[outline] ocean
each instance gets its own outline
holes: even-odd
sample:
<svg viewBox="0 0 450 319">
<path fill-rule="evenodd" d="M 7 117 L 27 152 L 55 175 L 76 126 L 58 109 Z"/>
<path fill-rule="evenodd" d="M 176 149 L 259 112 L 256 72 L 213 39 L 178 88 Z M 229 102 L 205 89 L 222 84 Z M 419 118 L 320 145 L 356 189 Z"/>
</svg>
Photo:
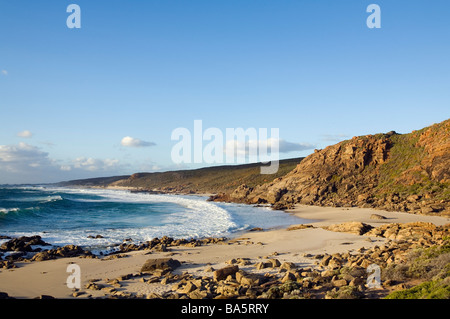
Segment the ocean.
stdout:
<svg viewBox="0 0 450 319">
<path fill-rule="evenodd" d="M 12 237 L 39 235 L 44 241 L 56 246 L 72 244 L 81 246 L 92 251 L 103 252 L 111 251 L 126 239 L 137 244 L 158 237 L 167 236 L 176 238 L 231 237 L 255 227 L 266 229 L 276 228 L 293 224 L 301 224 L 302 220 L 290 214 L 265 207 L 257 207 L 249 205 L 229 203 L 209 202 L 205 196 L 134 193 L 124 190 L 87 189 L 40 186 L 19 187 L 0 186 L 0 235 Z M 0 244 L 7 240 L 0 238 Z"/>
</svg>

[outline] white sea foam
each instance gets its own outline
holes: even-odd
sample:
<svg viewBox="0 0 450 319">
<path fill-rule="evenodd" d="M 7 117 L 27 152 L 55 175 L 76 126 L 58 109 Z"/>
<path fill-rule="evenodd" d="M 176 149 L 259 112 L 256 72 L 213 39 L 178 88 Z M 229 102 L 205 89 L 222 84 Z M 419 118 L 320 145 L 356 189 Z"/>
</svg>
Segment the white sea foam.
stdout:
<svg viewBox="0 0 450 319">
<path fill-rule="evenodd" d="M 59 195 L 50 195 L 48 196 L 31 197 L 15 198 L 14 197 L 13 201 L 20 202 L 39 202 L 41 203 L 58 201 L 64 199 Z"/>
<path fill-rule="evenodd" d="M 0 213 L 6 214 L 10 212 L 16 212 L 20 210 L 19 208 L 0 208 Z"/>
<path fill-rule="evenodd" d="M 57 245 L 75 244 L 93 249 L 102 249 L 122 243 L 125 238 L 132 238 L 133 242 L 142 242 L 166 235 L 175 238 L 192 238 L 228 236 L 233 233 L 253 227 L 267 228 L 301 222 L 299 220 L 283 212 L 271 210 L 267 208 L 258 208 L 247 205 L 211 202 L 206 201 L 206 197 L 187 195 L 162 195 L 142 193 L 132 193 L 128 191 L 120 190 L 91 189 L 49 188 L 39 189 L 53 193 L 47 199 L 59 200 L 65 198 L 64 194 L 78 195 L 82 194 L 95 196 L 95 199 L 81 198 L 71 199 L 77 201 L 100 202 L 135 203 L 143 204 L 168 203 L 178 205 L 180 209 L 169 213 L 158 216 L 163 220 L 156 226 L 150 226 L 123 228 L 108 228 L 102 229 L 92 228 L 88 225 L 82 229 L 60 230 L 38 233 L 25 232 L 14 234 L 16 236 L 40 235 L 44 241 Z M 88 238 L 89 234 L 95 237 L 98 233 L 104 238 Z M 56 192 L 63 195 L 54 195 Z"/>
</svg>

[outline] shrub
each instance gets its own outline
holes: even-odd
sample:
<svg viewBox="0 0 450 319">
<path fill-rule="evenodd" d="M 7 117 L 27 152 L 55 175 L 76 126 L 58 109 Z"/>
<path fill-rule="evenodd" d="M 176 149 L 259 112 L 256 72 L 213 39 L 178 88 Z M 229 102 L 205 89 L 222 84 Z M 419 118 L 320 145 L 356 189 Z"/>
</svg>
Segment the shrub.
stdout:
<svg viewBox="0 0 450 319">
<path fill-rule="evenodd" d="M 388 295 L 385 299 L 450 299 L 450 287 L 448 278 L 442 280 L 432 281 L 428 281 L 409 289 L 394 292 Z"/>
</svg>

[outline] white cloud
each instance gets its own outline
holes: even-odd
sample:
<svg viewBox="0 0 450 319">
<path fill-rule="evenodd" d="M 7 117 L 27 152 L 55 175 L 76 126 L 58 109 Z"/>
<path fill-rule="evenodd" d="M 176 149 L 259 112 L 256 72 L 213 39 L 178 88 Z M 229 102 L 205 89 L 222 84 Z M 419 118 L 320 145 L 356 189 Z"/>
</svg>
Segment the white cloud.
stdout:
<svg viewBox="0 0 450 319">
<path fill-rule="evenodd" d="M 48 153 L 35 146 L 23 142 L 13 145 L 0 145 L 0 184 L 7 183 L 36 183 L 59 182 L 64 180 L 68 180 L 93 177 L 93 173 L 106 176 L 121 174 L 125 167 L 116 159 L 101 159 L 81 157 L 74 160 L 62 161 L 52 159 Z"/>
<path fill-rule="evenodd" d="M 225 154 L 235 154 L 238 156 L 248 156 L 249 154 L 258 155 L 261 150 L 267 150 L 267 154 L 274 153 L 287 153 L 296 151 L 298 152 L 315 148 L 315 146 L 311 144 L 305 143 L 294 143 L 281 139 L 270 138 L 265 140 L 249 140 L 244 142 L 236 140 L 227 140 L 225 147 Z M 232 151 L 234 146 L 234 152 Z"/>
<path fill-rule="evenodd" d="M 31 138 L 33 135 L 30 131 L 26 130 L 18 133 L 17 134 L 18 137 L 27 138 Z"/>
<path fill-rule="evenodd" d="M 100 159 L 80 157 L 75 160 L 73 164 L 73 168 L 75 168 L 89 171 L 94 172 L 94 171 L 98 172 L 102 172 L 117 168 L 119 167 L 119 160 L 115 159 L 103 159 L 105 160 Z M 68 170 L 66 165 L 65 170 Z"/>
<path fill-rule="evenodd" d="M 5 76 L 9 75 L 8 74 L 8 71 L 6 70 L 1 70 L 1 73 Z"/>
<path fill-rule="evenodd" d="M 121 141 L 121 145 L 127 147 L 147 147 L 156 145 L 155 143 L 151 142 L 144 141 L 137 138 L 129 137 L 131 136 L 125 136 Z"/>
<path fill-rule="evenodd" d="M 60 171 L 56 167 L 56 162 L 49 158 L 48 153 L 42 151 L 37 147 L 22 142 L 16 145 L 0 145 L 0 183 L 35 183 L 46 182 L 50 178 L 58 173 Z"/>
<path fill-rule="evenodd" d="M 6 170 L 11 172 L 18 171 L 22 169 L 26 169 L 27 166 L 30 167 L 47 166 L 52 164 L 52 161 L 48 157 L 48 153 L 40 151 L 40 149 L 34 146 L 21 142 L 17 145 L 0 145 L 0 169 Z"/>
</svg>

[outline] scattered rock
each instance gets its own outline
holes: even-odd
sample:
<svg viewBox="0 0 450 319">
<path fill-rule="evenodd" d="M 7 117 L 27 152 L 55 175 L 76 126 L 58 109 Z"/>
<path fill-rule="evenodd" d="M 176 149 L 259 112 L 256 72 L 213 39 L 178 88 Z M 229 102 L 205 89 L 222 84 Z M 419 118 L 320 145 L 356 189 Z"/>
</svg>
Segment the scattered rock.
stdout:
<svg viewBox="0 0 450 319">
<path fill-rule="evenodd" d="M 76 297 L 75 298 L 86 294 L 84 291 L 75 291 L 72 293 L 72 297 Z"/>
<path fill-rule="evenodd" d="M 292 270 L 297 268 L 295 264 L 291 262 L 284 262 L 280 265 L 280 269 L 284 269 L 288 271 Z"/>
<path fill-rule="evenodd" d="M 189 281 L 185 286 L 184 289 L 180 290 L 181 293 L 183 293 L 187 294 L 197 289 L 197 286 L 193 283 L 191 282 L 193 281 Z"/>
<path fill-rule="evenodd" d="M 370 217 L 370 219 L 378 220 L 382 220 L 387 219 L 385 216 L 377 214 L 372 214 Z"/>
<path fill-rule="evenodd" d="M 101 239 L 105 237 L 99 234 L 95 236 L 91 235 L 87 236 L 87 238 L 94 239 Z"/>
<path fill-rule="evenodd" d="M 172 270 L 173 270 L 181 266 L 181 263 L 177 260 L 170 258 L 160 258 L 156 259 L 148 259 L 142 267 L 140 272 L 151 272 L 158 269 L 165 270 L 165 269 Z"/>
<path fill-rule="evenodd" d="M 272 267 L 272 263 L 270 262 L 258 262 L 255 266 L 257 270 L 262 270 L 260 269 L 268 268 Z"/>
<path fill-rule="evenodd" d="M 17 268 L 17 266 L 13 263 L 15 262 L 8 260 L 4 260 L 6 261 L 0 261 L 0 268 L 6 269 Z"/>
<path fill-rule="evenodd" d="M 9 293 L 4 292 L 0 292 L 0 299 L 8 299 L 12 298 L 7 294 Z"/>
<path fill-rule="evenodd" d="M 31 246 L 36 245 L 43 246 L 47 246 L 51 245 L 47 243 L 42 240 L 41 237 L 36 235 L 37 236 L 29 236 L 31 237 L 24 236 L 17 238 L 10 239 L 10 240 L 0 245 L 0 250 L 5 251 L 13 251 L 28 252 L 39 251 L 40 249 L 36 250 Z"/>
<path fill-rule="evenodd" d="M 285 230 L 289 231 L 298 230 L 302 229 L 315 228 L 313 225 L 301 224 L 297 225 L 294 225 L 290 226 Z"/>
<path fill-rule="evenodd" d="M 281 265 L 281 264 L 279 260 L 277 259 L 268 259 L 268 261 L 271 265 L 270 267 L 274 268 L 282 266 Z"/>
<path fill-rule="evenodd" d="M 224 263 L 229 264 L 233 264 L 237 263 L 237 260 L 233 258 L 233 259 L 228 260 Z"/>
<path fill-rule="evenodd" d="M 203 270 L 206 272 L 213 272 L 214 270 L 214 268 L 210 266 L 207 267 Z"/>
<path fill-rule="evenodd" d="M 281 281 L 282 283 L 286 283 L 288 281 L 296 281 L 296 277 L 293 273 L 289 272 L 287 272 L 284 277 L 283 277 Z"/>
<path fill-rule="evenodd" d="M 347 281 L 344 279 L 339 279 L 335 280 L 332 280 L 332 283 L 334 287 L 342 287 L 347 285 Z"/>
<path fill-rule="evenodd" d="M 235 277 L 236 277 L 236 281 L 242 285 L 251 286 L 257 286 L 262 284 L 267 281 L 265 277 L 263 275 L 247 273 L 243 271 L 238 271 L 240 272 L 236 272 Z"/>
<path fill-rule="evenodd" d="M 329 226 L 324 226 L 323 228 L 330 231 L 351 233 L 358 235 L 362 235 L 371 230 L 373 227 L 367 224 L 360 222 L 343 222 L 345 223 L 331 225 Z"/>
<path fill-rule="evenodd" d="M 87 289 L 96 290 L 102 290 L 100 289 L 104 288 L 104 286 L 96 283 L 94 282 L 90 282 L 85 285 L 86 290 Z"/>
<path fill-rule="evenodd" d="M 59 258 L 61 257 L 68 258 L 66 257 L 89 256 L 94 256 L 90 251 L 83 250 L 80 246 L 72 245 L 67 245 L 65 246 L 36 253 L 31 259 L 31 261 L 41 261 Z"/>
<path fill-rule="evenodd" d="M 232 266 L 230 266 L 219 269 L 215 271 L 214 270 L 213 276 L 214 280 L 218 281 L 226 279 L 229 275 L 234 275 L 239 269 L 240 268 L 236 265 Z"/>
</svg>

